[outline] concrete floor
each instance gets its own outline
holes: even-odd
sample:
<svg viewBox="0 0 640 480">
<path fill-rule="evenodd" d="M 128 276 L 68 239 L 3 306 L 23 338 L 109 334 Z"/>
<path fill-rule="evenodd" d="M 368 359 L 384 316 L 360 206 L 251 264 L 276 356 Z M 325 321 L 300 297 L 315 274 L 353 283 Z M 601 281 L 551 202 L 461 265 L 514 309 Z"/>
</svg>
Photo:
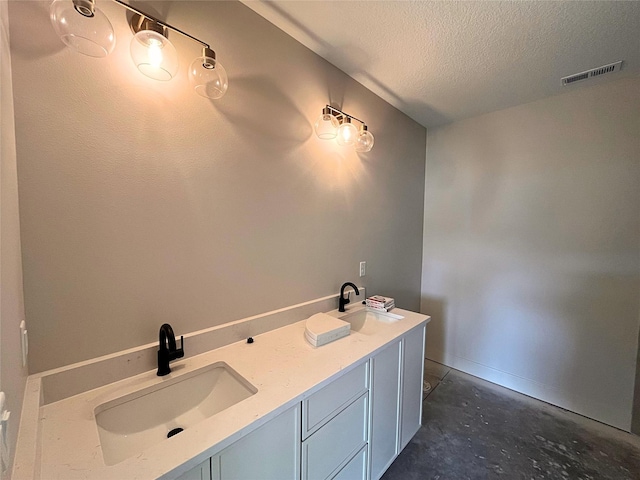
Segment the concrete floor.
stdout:
<svg viewBox="0 0 640 480">
<path fill-rule="evenodd" d="M 425 380 L 432 385 L 423 404 L 423 426 L 385 474 L 382 480 L 448 480 L 481 479 L 640 480 L 640 438 L 572 413 L 440 365 L 429 362 L 425 369 Z"/>
<path fill-rule="evenodd" d="M 451 370 L 450 368 L 436 362 L 425 359 L 424 364 L 424 381 L 423 400 L 432 392 L 433 392 L 438 385 L 446 376 Z"/>
</svg>

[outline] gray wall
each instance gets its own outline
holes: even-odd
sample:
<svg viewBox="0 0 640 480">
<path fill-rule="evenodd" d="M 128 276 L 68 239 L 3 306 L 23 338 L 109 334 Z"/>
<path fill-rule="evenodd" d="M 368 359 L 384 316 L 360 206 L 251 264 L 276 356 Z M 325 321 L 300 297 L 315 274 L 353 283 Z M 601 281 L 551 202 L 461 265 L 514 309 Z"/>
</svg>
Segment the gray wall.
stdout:
<svg viewBox="0 0 640 480">
<path fill-rule="evenodd" d="M 18 202 L 16 163 L 16 150 L 9 41 L 7 2 L 0 2 L 0 170 L 0 308 L 0 390 L 5 391 L 7 403 L 6 407 L 11 413 L 8 429 L 9 446 L 13 459 L 27 373 L 27 369 L 22 367 L 20 331 L 19 326 L 24 317 Z M 10 479 L 10 468 L 0 476 L 5 479 Z"/>
<path fill-rule="evenodd" d="M 558 96 L 458 122 L 428 132 L 422 291 L 422 311 L 434 316 L 429 328 L 427 357 L 615 426 L 630 430 L 638 341 L 640 292 L 640 79 L 635 78 L 577 90 Z"/>
<path fill-rule="evenodd" d="M 26 308 L 31 337 L 30 372 L 36 372 L 154 341 L 161 323 L 170 322 L 178 335 L 337 292 L 343 281 L 364 283 L 370 291 L 395 296 L 400 307 L 419 309 L 426 130 L 238 2 L 143 2 L 147 11 L 212 44 L 230 77 L 229 92 L 220 101 L 207 101 L 189 90 L 186 74 L 188 64 L 200 53 L 196 44 L 172 35 L 182 62 L 180 75 L 169 83 L 151 81 L 137 72 L 129 57 L 130 34 L 123 9 L 111 1 L 99 3 L 116 28 L 117 48 L 106 60 L 76 55 L 55 37 L 48 19 L 48 2 L 11 2 L 10 15 Z M 367 122 L 377 141 L 372 152 L 360 155 L 314 137 L 312 125 L 326 103 L 332 103 Z M 367 261 L 367 277 L 358 279 L 358 262 Z"/>
</svg>

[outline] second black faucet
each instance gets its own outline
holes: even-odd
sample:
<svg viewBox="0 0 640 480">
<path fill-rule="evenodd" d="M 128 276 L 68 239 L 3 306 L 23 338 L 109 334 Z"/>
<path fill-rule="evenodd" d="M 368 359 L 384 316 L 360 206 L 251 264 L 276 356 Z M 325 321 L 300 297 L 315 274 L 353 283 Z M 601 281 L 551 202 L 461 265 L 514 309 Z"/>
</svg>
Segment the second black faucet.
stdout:
<svg viewBox="0 0 640 480">
<path fill-rule="evenodd" d="M 339 305 L 339 312 L 345 312 L 345 305 L 350 303 L 350 292 L 348 292 L 347 298 L 344 298 L 344 289 L 349 286 L 353 288 L 357 296 L 360 294 L 358 288 L 354 283 L 350 282 L 345 282 L 342 286 L 340 290 Z"/>
</svg>

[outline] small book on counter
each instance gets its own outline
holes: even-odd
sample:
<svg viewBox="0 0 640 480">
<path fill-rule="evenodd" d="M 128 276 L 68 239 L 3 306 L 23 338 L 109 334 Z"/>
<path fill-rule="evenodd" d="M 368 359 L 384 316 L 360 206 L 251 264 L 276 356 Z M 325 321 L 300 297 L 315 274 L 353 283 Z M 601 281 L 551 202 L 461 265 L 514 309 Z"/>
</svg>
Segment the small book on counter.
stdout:
<svg viewBox="0 0 640 480">
<path fill-rule="evenodd" d="M 395 302 L 394 298 L 379 295 L 375 295 L 367 298 L 365 303 L 368 308 L 374 309 L 387 312 L 395 307 Z"/>
</svg>

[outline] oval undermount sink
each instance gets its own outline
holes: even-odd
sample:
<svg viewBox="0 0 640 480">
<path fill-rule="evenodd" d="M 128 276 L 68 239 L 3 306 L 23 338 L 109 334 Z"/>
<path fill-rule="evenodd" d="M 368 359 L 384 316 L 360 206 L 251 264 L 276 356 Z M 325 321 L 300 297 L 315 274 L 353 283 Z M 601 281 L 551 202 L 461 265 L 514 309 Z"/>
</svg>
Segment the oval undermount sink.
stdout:
<svg viewBox="0 0 640 480">
<path fill-rule="evenodd" d="M 404 318 L 403 316 L 387 312 L 380 312 L 364 309 L 346 315 L 340 318 L 341 320 L 351 323 L 351 330 L 357 332 L 367 335 L 372 335 L 387 327 L 388 325 L 396 322 Z"/>
<path fill-rule="evenodd" d="M 141 452 L 147 448 L 159 443 L 206 419 L 255 394 L 258 390 L 228 365 L 222 361 L 205 367 L 167 380 L 161 380 L 156 384 L 128 394 L 97 406 L 94 411 L 95 419 L 98 428 L 105 465 L 114 465 Z"/>
</svg>

